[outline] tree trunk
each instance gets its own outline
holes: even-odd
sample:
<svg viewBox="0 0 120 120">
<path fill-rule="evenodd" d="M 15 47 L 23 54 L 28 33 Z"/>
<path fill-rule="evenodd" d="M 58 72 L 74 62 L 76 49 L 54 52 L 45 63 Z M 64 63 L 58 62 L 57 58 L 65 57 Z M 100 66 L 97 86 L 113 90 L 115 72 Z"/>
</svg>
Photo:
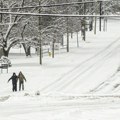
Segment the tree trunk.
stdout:
<svg viewBox="0 0 120 120">
<path fill-rule="evenodd" d="M 54 52 L 55 48 L 54 47 L 55 43 L 53 39 L 52 48 L 52 58 L 54 58 Z"/>
<path fill-rule="evenodd" d="M 62 37 L 61 42 L 62 47 L 64 44 L 64 36 L 62 34 L 61 39 Z"/>
<path fill-rule="evenodd" d="M 28 49 L 25 44 L 26 43 L 22 43 L 25 53 L 26 56 L 30 56 L 29 55 L 31 56 L 31 48 L 30 50 L 31 47 L 29 45 Z"/>
<path fill-rule="evenodd" d="M 97 18 L 95 16 L 95 20 L 94 23 L 95 21 L 94 26 L 94 33 L 96 36 L 96 30 L 97 22 Z"/>
<path fill-rule="evenodd" d="M 69 27 L 68 22 L 68 16 L 67 18 L 67 52 L 69 52 L 69 30 L 68 25 Z"/>
<path fill-rule="evenodd" d="M 9 50 L 5 50 L 3 47 L 3 56 L 9 57 L 8 56 L 9 54 Z"/>
<path fill-rule="evenodd" d="M 26 56 L 31 56 L 31 47 L 28 47 L 26 51 Z"/>
</svg>

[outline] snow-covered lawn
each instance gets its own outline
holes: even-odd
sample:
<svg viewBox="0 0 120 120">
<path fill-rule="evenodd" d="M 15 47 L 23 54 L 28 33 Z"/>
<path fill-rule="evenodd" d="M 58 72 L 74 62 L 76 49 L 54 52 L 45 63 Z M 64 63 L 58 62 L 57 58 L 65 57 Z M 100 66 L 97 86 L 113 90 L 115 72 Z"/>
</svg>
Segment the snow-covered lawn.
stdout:
<svg viewBox="0 0 120 120">
<path fill-rule="evenodd" d="M 43 57 L 43 66 L 39 65 L 39 56 L 33 55 L 30 57 L 26 57 L 22 54 L 22 50 L 16 49 L 12 49 L 9 57 L 12 63 L 12 67 L 9 68 L 9 72 L 7 74 L 5 69 L 0 76 L 0 120 L 31 120 L 35 119 L 46 120 L 67 120 L 65 119 L 74 120 L 119 120 L 120 108 L 120 74 L 119 70 L 120 60 L 120 26 L 120 21 L 108 20 L 108 28 L 107 32 L 99 32 L 95 35 L 91 32 L 87 32 L 87 38 L 86 42 L 82 41 L 79 34 L 79 48 L 77 48 L 77 41 L 76 34 L 74 34 L 72 39 L 70 39 L 70 51 L 68 54 L 65 49 L 61 49 L 55 52 L 55 59 L 52 58 L 46 54 Z M 19 73 L 19 70 L 23 72 L 27 80 L 25 84 L 25 91 L 20 91 L 13 93 L 11 89 L 11 82 L 7 83 L 13 72 Z M 38 92 L 41 95 L 37 95 Z"/>
</svg>

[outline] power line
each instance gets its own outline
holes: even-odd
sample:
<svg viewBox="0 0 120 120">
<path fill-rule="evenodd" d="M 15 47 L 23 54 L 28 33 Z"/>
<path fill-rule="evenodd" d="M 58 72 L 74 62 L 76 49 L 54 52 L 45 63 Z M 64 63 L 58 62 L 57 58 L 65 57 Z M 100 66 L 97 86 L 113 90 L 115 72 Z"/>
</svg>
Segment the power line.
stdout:
<svg viewBox="0 0 120 120">
<path fill-rule="evenodd" d="M 25 13 L 15 12 L 1 12 L 0 10 L 0 14 L 5 14 L 18 15 L 22 15 L 35 16 L 45 16 L 58 17 L 120 17 L 120 15 L 85 15 L 71 14 L 46 14 L 32 13 L 27 13 L 23 12 Z"/>
<path fill-rule="evenodd" d="M 95 1 L 90 1 L 78 2 L 64 3 L 58 4 L 44 5 L 30 6 L 19 7 L 7 8 L 0 8 L 0 10 L 4 10 L 15 9 L 20 9 L 33 8 L 46 7 L 51 7 L 64 6 L 73 5 L 74 6 L 80 4 L 90 3 L 101 2 L 108 2 L 113 1 L 114 2 L 117 0 L 112 1 L 114 0 L 93 0 Z"/>
</svg>

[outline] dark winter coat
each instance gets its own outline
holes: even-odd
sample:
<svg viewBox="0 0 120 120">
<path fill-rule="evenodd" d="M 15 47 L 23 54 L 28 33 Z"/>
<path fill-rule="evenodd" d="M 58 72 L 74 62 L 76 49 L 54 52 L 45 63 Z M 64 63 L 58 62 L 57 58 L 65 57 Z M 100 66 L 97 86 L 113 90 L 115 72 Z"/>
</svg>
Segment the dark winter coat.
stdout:
<svg viewBox="0 0 120 120">
<path fill-rule="evenodd" d="M 8 81 L 8 83 L 11 79 L 12 80 L 12 84 L 17 84 L 18 77 L 15 75 L 13 75 Z"/>
</svg>

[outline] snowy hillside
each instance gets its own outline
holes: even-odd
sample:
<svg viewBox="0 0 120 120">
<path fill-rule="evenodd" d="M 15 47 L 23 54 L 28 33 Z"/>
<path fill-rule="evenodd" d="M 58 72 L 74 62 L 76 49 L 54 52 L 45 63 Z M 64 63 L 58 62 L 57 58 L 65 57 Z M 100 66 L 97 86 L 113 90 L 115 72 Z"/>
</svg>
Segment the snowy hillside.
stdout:
<svg viewBox="0 0 120 120">
<path fill-rule="evenodd" d="M 11 59 L 12 65 L 9 69 L 9 71 L 7 74 L 5 69 L 1 75 L 0 73 L 0 120 L 31 120 L 35 119 L 46 120 L 67 120 L 65 119 L 74 120 L 119 120 L 120 108 L 120 45 L 120 21 L 116 20 L 108 20 L 108 28 L 107 32 L 98 32 L 95 36 L 93 32 L 87 32 L 87 38 L 86 42 L 82 41 L 79 34 L 79 49 L 77 46 L 77 42 L 76 33 L 70 41 L 70 51 L 68 54 L 65 49 L 61 49 L 55 52 L 55 59 L 51 58 L 47 53 L 43 57 L 43 64 L 41 67 L 39 64 L 39 56 L 33 55 L 30 57 L 26 57 L 22 54 L 22 50 L 18 49 L 11 49 L 9 58 Z M 18 91 L 13 94 L 11 87 L 11 82 L 7 83 L 13 72 L 19 73 L 19 70 L 23 72 L 27 80 L 25 84 L 25 91 Z"/>
</svg>

